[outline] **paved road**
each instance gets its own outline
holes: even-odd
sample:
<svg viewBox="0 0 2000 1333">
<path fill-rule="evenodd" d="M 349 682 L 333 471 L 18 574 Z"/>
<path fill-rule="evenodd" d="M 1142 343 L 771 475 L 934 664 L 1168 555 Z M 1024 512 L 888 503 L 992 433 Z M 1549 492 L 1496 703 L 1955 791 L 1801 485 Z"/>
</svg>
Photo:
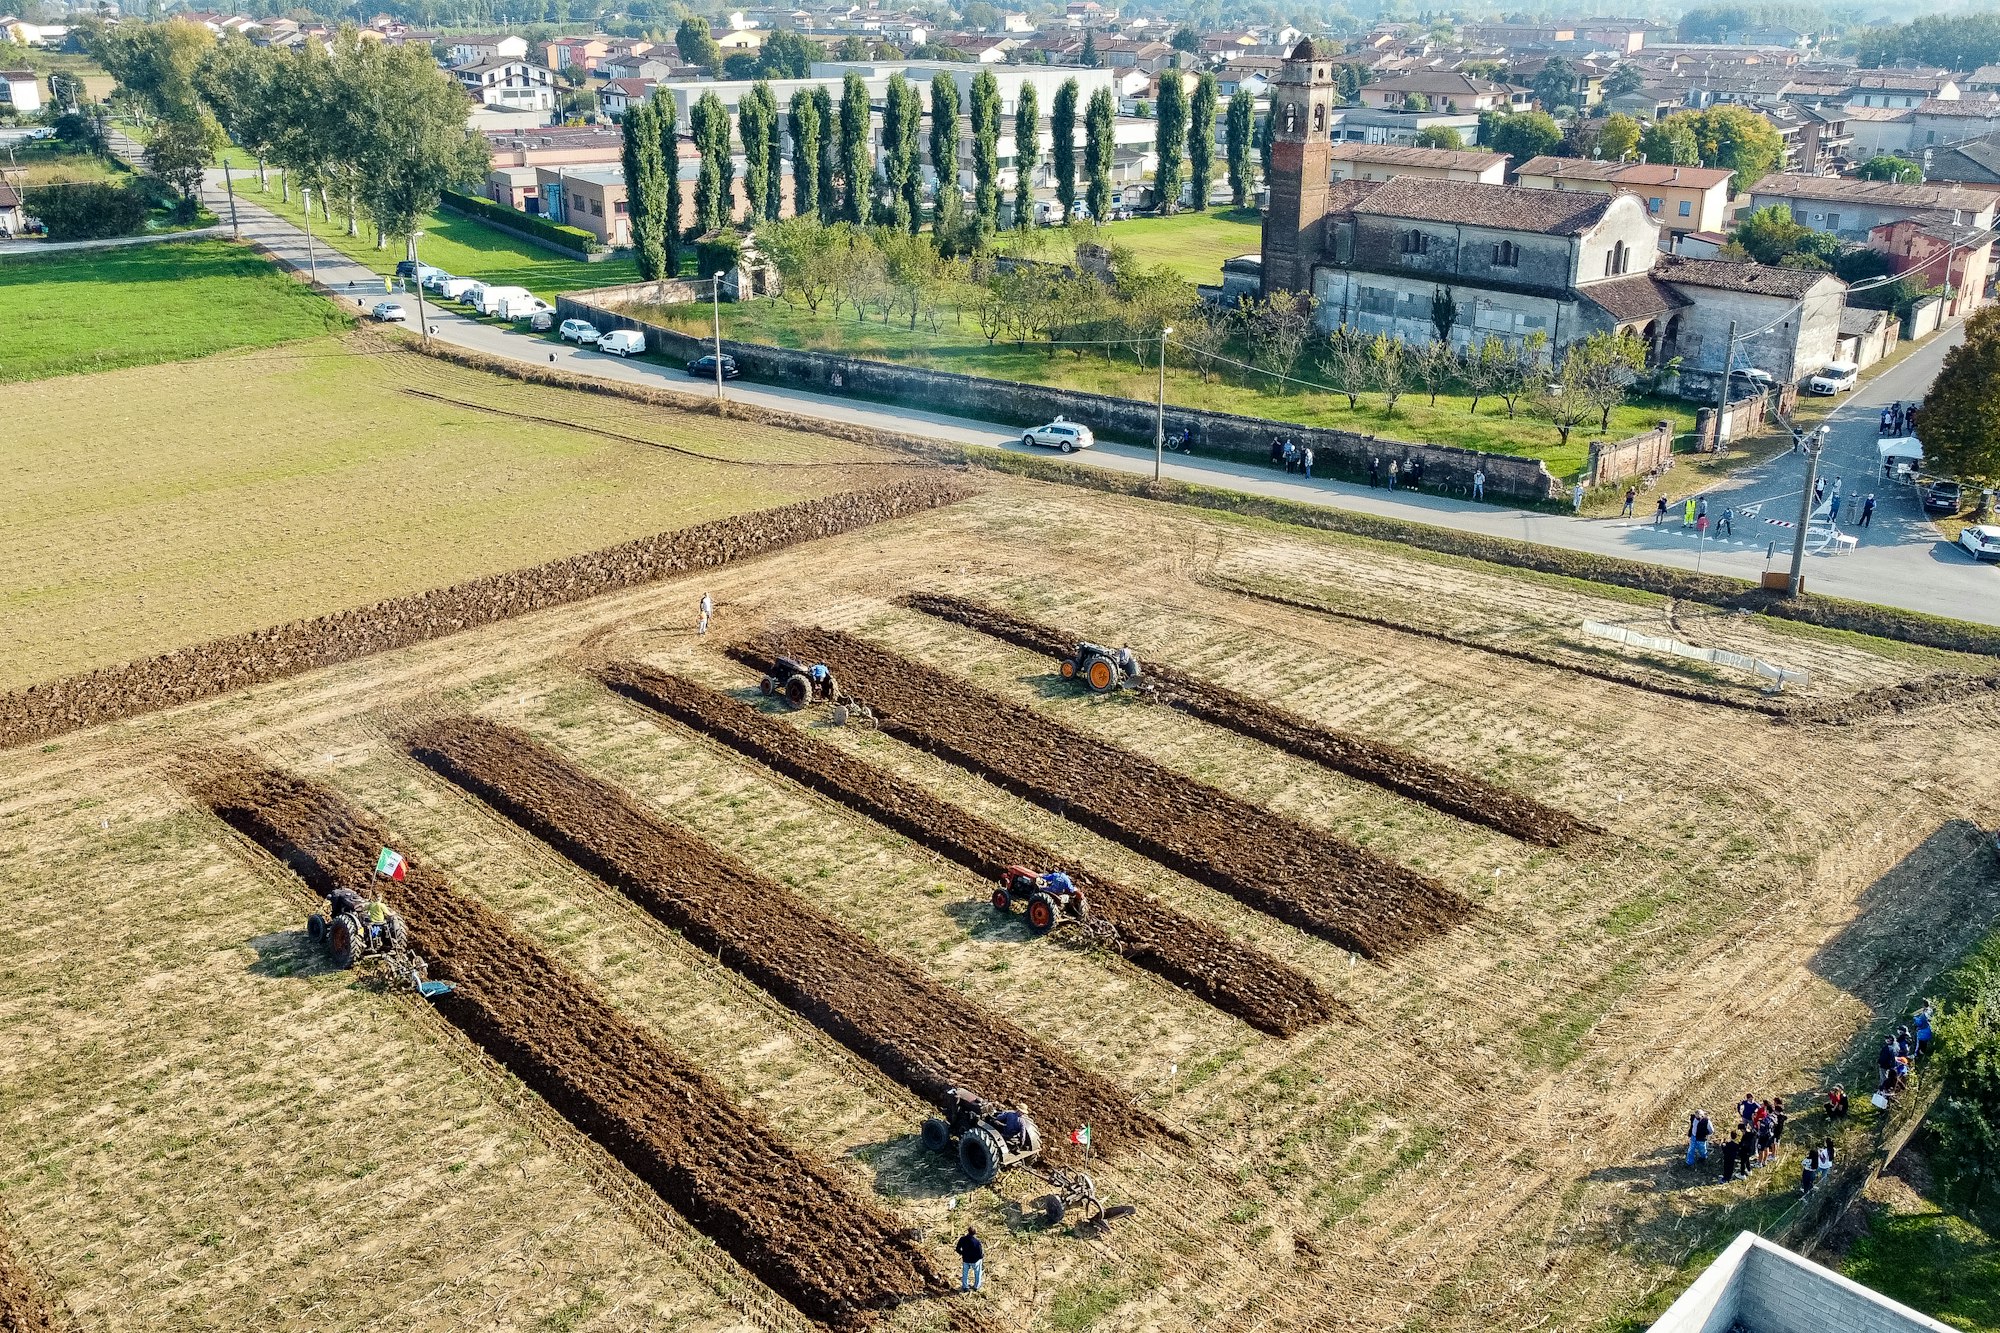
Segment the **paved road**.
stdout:
<svg viewBox="0 0 2000 1333">
<path fill-rule="evenodd" d="M 1726 539 L 1698 542 L 1675 523 L 1656 530 L 1648 519 L 1583 519 L 1436 496 L 1393 493 L 1344 482 L 1306 481 L 1255 464 L 1168 456 L 1162 474 L 1178 479 L 1595 553 L 1755 579 L 1767 566 L 1767 551 L 1775 538 L 1779 549 L 1770 567 L 1788 564 L 1790 529 L 1769 524 L 1769 519 L 1794 520 L 1805 460 L 1791 453 L 1752 470 L 1728 495 L 1732 508 L 1753 510 Z M 1844 479 L 1845 494 L 1878 493 L 1874 524 L 1852 532 L 1859 544 L 1846 554 L 1807 556 L 1808 588 L 1828 594 L 2000 625 L 2000 571 L 1977 564 L 1942 539 L 1906 490 L 1881 485 L 1873 451 L 1879 407 L 1890 400 L 1920 398 L 1957 333 L 1953 330 L 1872 382 L 1836 411 L 1824 471 Z M 676 367 L 619 359 L 466 316 L 426 300 L 431 336 L 507 359 L 702 397 L 715 393 L 710 383 L 690 380 Z M 900 406 L 879 405 L 777 386 L 731 382 L 728 396 L 823 419 L 864 424 L 956 443 L 1023 449 L 1014 428 Z M 298 269 L 309 267 L 304 233 L 238 192 L 243 233 Z M 317 276 L 338 294 L 351 288 L 359 308 L 383 299 L 381 277 L 316 243 Z M 1149 450 L 1102 444 L 1076 459 L 1118 471 L 1150 475 L 1155 463 Z M 407 295 L 396 298 L 415 324 L 416 299 Z M 1670 472 L 1663 488 L 1678 500 Z M 226 218 L 226 201 L 209 201 Z M 219 197 L 219 173 L 210 186 Z"/>
</svg>

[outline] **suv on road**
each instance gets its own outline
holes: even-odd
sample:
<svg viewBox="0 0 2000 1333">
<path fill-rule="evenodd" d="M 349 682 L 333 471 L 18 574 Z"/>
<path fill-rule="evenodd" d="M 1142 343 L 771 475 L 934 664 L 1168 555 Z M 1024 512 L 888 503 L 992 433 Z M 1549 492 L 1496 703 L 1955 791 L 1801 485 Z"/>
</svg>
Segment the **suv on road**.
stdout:
<svg viewBox="0 0 2000 1333">
<path fill-rule="evenodd" d="M 1853 389 L 1858 381 L 1858 366 L 1851 362 L 1835 362 L 1829 364 L 1809 379 L 1807 389 L 1817 395 L 1830 396 Z"/>
<path fill-rule="evenodd" d="M 686 373 L 692 377 L 713 379 L 716 374 L 716 356 L 711 352 L 686 363 Z M 740 378 L 740 370 L 733 356 L 724 353 L 721 359 L 721 375 L 724 380 Z"/>
</svg>

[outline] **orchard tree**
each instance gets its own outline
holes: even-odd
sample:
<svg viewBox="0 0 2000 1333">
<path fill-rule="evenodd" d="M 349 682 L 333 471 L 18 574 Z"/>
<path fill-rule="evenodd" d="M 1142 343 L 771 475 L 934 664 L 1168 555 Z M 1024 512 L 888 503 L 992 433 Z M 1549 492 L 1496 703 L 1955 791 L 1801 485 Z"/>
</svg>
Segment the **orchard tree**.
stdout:
<svg viewBox="0 0 2000 1333">
<path fill-rule="evenodd" d="M 1207 208 L 1212 187 L 1213 162 L 1218 96 L 1214 77 L 1204 71 L 1196 77 L 1195 89 L 1189 103 L 1190 119 L 1187 135 L 1187 146 L 1194 211 L 1201 212 Z"/>
<path fill-rule="evenodd" d="M 1017 229 L 1031 226 L 1034 206 L 1034 176 L 1039 160 L 1039 110 L 1037 93 L 1033 84 L 1023 82 L 1018 94 L 1014 131 L 1017 180 L 1015 202 L 1015 221 Z"/>
<path fill-rule="evenodd" d="M 1229 100 L 1226 118 L 1227 168 L 1233 206 L 1240 208 L 1247 206 L 1252 190 L 1250 158 L 1255 122 L 1255 104 L 1253 94 L 1240 88 Z"/>
<path fill-rule="evenodd" d="M 1077 119 L 1077 105 L 1080 94 L 1079 83 L 1074 77 L 1060 85 L 1053 100 L 1051 116 L 1052 140 L 1051 166 L 1056 194 L 1065 224 L 1070 221 L 1076 194 L 1076 170 L 1075 139 Z"/>
</svg>

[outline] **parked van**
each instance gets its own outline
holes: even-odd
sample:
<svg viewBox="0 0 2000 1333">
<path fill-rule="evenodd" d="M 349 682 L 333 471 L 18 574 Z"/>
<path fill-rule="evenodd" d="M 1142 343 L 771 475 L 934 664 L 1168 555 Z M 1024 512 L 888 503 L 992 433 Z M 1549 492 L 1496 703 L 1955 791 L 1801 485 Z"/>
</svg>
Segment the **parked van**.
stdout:
<svg viewBox="0 0 2000 1333">
<path fill-rule="evenodd" d="M 497 302 L 492 313 L 503 319 L 522 320 L 553 311 L 551 304 L 532 295 L 520 296 L 509 295 Z"/>
<path fill-rule="evenodd" d="M 458 292 L 457 298 L 468 306 L 476 307 L 486 289 L 486 284 L 475 280 L 470 282 Z"/>
<path fill-rule="evenodd" d="M 434 288 L 441 299 L 456 300 L 463 299 L 470 290 L 481 285 L 474 279 L 462 277 L 446 277 Z"/>
<path fill-rule="evenodd" d="M 596 344 L 601 351 L 622 357 L 644 353 L 646 346 L 643 332 L 637 330 L 621 329 L 605 333 Z"/>
<path fill-rule="evenodd" d="M 483 288 L 472 303 L 480 314 L 490 316 L 500 315 L 504 304 L 511 300 L 518 299 L 524 302 L 535 298 L 526 288 L 511 286 L 491 286 Z"/>
</svg>

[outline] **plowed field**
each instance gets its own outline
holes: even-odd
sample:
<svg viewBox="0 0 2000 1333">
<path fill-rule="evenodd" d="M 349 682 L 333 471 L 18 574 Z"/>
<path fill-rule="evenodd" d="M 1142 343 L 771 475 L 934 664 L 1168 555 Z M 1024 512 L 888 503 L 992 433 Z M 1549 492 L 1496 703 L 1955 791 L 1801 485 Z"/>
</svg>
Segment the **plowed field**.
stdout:
<svg viewBox="0 0 2000 1333">
<path fill-rule="evenodd" d="M 132 663 L 26 687 L 0 696 L 0 749 L 46 739 L 98 723 L 179 705 L 519 616 L 862 527 L 962 499 L 969 489 L 956 479 L 931 477 L 831 496 L 729 518 L 415 595 L 212 641 Z"/>
<path fill-rule="evenodd" d="M 1142 670 L 1157 684 L 1159 700 L 1192 715 L 1464 819 L 1543 846 L 1560 846 L 1596 830 L 1570 814 L 1411 752 L 1311 722 L 1292 713 L 1142 655 Z M 1066 658 L 1086 636 L 1022 617 L 989 604 L 945 594 L 921 593 L 902 598 L 904 605 L 1037 652 Z"/>
<path fill-rule="evenodd" d="M 422 727 L 408 741 L 416 759 L 474 794 L 777 998 L 889 1076 L 928 1101 L 959 1085 L 1028 1109 L 1053 1132 L 1084 1123 L 1101 1128 L 1107 1145 L 1164 1134 L 1158 1123 L 1132 1107 L 1130 1097 L 1107 1080 L 1085 1071 L 1019 1027 L 952 992 L 771 881 L 517 731 L 475 718 L 458 718 Z"/>
<path fill-rule="evenodd" d="M 1268 1033 L 1286 1037 L 1333 1016 L 1340 1007 L 1302 972 L 1150 896 L 1086 869 L 926 790 L 689 679 L 633 662 L 612 663 L 600 675 L 613 690 L 668 716 L 873 819 L 980 876 L 994 880 L 1011 864 L 1046 869 L 1061 863 L 1088 898 L 1092 918 L 1109 926 L 1111 946 L 1122 956 Z"/>
<path fill-rule="evenodd" d="M 1436 881 L 1334 837 L 1269 812 L 922 664 L 839 631 L 792 627 L 781 635 L 782 651 L 803 660 L 827 663 L 847 688 L 877 711 L 884 731 L 980 774 L 997 784 L 1279 919 L 1373 959 L 1413 946 L 1467 919 L 1471 907 Z M 740 646 L 730 652 L 760 671 L 771 669 L 772 653 Z"/>
<path fill-rule="evenodd" d="M 761 1118 L 733 1104 L 718 1083 L 625 1019 L 548 954 L 411 856 L 405 881 L 393 887 L 393 901 L 409 925 L 412 947 L 432 961 L 432 975 L 457 987 L 435 1003 L 441 1013 L 754 1273 L 815 1319 L 845 1326 L 944 1284 L 894 1219 L 857 1194 L 833 1172 L 785 1145 Z M 284 863 L 320 895 L 342 885 L 372 897 L 374 856 L 391 841 L 388 832 L 330 788 L 265 769 L 212 780 L 202 795 L 218 816 Z"/>
<path fill-rule="evenodd" d="M 60 1327 L 49 1310 L 34 1279 L 25 1267 L 10 1252 L 6 1236 L 0 1233 L 0 1333 L 54 1333 Z"/>
</svg>

